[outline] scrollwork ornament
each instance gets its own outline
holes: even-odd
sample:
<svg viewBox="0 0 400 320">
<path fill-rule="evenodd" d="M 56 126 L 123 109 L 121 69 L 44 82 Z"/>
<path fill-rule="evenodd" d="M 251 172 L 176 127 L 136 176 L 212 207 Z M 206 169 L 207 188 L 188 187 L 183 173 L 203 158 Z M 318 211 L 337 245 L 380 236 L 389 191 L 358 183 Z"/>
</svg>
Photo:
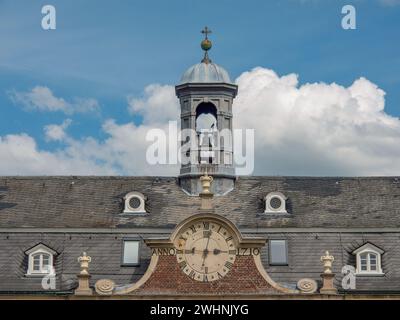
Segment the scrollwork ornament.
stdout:
<svg viewBox="0 0 400 320">
<path fill-rule="evenodd" d="M 111 295 L 115 287 L 115 283 L 111 280 L 107 279 L 101 279 L 96 282 L 95 287 L 96 292 L 100 295 Z"/>
<path fill-rule="evenodd" d="M 301 279 L 297 282 L 297 286 L 299 290 L 303 293 L 314 293 L 316 292 L 318 287 L 316 281 L 312 279 L 304 278 L 305 279 Z"/>
</svg>

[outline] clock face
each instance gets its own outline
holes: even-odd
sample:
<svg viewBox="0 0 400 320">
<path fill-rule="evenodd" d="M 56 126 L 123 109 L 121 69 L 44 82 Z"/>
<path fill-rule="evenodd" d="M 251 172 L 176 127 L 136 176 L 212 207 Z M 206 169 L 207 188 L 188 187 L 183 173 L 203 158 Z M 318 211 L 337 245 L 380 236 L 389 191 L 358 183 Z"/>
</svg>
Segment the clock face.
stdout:
<svg viewBox="0 0 400 320">
<path fill-rule="evenodd" d="M 225 228 L 216 222 L 203 220 L 195 222 L 180 233 L 177 240 L 177 261 L 182 271 L 187 275 L 196 281 L 209 282 L 218 280 L 225 276 L 232 268 L 236 257 L 236 247 L 233 239 L 233 235 Z"/>
</svg>

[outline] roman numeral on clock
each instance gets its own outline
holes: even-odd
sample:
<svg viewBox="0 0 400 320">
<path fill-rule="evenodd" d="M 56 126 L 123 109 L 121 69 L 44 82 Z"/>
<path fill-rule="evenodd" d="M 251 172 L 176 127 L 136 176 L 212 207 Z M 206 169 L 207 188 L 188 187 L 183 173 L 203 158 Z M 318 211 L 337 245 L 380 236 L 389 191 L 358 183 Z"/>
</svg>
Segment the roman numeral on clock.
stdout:
<svg viewBox="0 0 400 320">
<path fill-rule="evenodd" d="M 203 222 L 204 229 L 208 230 L 210 225 L 209 222 Z"/>
<path fill-rule="evenodd" d="M 229 241 L 233 239 L 233 238 L 234 237 L 230 236 L 224 240 Z"/>
<path fill-rule="evenodd" d="M 188 264 L 184 261 L 180 262 L 179 265 L 180 269 L 184 269 L 187 265 Z"/>
<path fill-rule="evenodd" d="M 233 266 L 234 265 L 230 262 L 226 262 L 224 266 L 228 269 L 230 270 Z"/>
<path fill-rule="evenodd" d="M 208 282 L 208 277 L 205 273 L 205 275 L 203 275 L 203 282 Z"/>
<path fill-rule="evenodd" d="M 190 226 L 190 228 L 194 234 L 196 231 L 196 229 L 194 225 Z"/>
<path fill-rule="evenodd" d="M 196 274 L 195 275 L 195 271 L 192 270 L 188 276 L 193 279 L 194 279 Z"/>
</svg>

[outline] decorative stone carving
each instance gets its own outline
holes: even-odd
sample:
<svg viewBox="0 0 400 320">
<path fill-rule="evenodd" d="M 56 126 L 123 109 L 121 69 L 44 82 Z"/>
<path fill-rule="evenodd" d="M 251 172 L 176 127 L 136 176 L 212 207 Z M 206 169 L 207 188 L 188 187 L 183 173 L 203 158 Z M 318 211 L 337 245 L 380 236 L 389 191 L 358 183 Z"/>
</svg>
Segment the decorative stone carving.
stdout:
<svg viewBox="0 0 400 320">
<path fill-rule="evenodd" d="M 213 177 L 208 175 L 206 172 L 205 175 L 201 176 L 200 179 L 202 187 L 202 191 L 199 195 L 201 199 L 201 210 L 212 210 L 212 202 L 213 194 L 210 190 L 212 181 L 213 181 Z"/>
<path fill-rule="evenodd" d="M 321 259 L 319 259 L 323 262 L 324 272 L 326 274 L 331 274 L 332 272 L 332 266 L 334 259 L 334 257 L 328 253 L 330 252 L 328 251 L 326 251 L 325 254 L 325 256 L 321 256 Z"/>
<path fill-rule="evenodd" d="M 100 295 L 112 295 L 113 291 L 115 287 L 115 283 L 111 280 L 107 279 L 101 279 L 96 282 L 95 287 L 96 293 L 98 293 Z"/>
<path fill-rule="evenodd" d="M 312 279 L 307 278 L 303 278 L 298 281 L 297 284 L 298 289 L 303 293 L 315 293 L 317 290 L 318 286 L 316 281 Z"/>
<path fill-rule="evenodd" d="M 334 285 L 333 281 L 336 274 L 332 273 L 332 265 L 334 260 L 333 256 L 329 254 L 329 251 L 326 251 L 324 256 L 321 256 L 320 260 L 323 262 L 324 271 L 321 275 L 321 276 L 323 283 L 321 290 L 320 288 L 320 293 L 323 294 L 337 294 L 337 290 Z"/>
<path fill-rule="evenodd" d="M 206 172 L 205 175 L 201 176 L 200 179 L 202 186 L 202 193 L 204 194 L 208 194 L 212 193 L 210 191 L 211 184 L 213 180 L 213 177 L 208 175 Z"/>
<path fill-rule="evenodd" d="M 91 261 L 91 257 L 86 254 L 86 252 L 83 252 L 82 256 L 78 257 L 78 259 L 77 259 L 80 264 L 81 272 L 77 275 L 78 279 L 78 287 L 75 291 L 75 295 L 92 295 L 93 293 L 92 289 L 90 288 L 89 281 L 90 277 L 91 277 L 88 270 L 89 268 L 89 264 Z"/>
<path fill-rule="evenodd" d="M 89 266 L 89 264 L 91 261 L 91 257 L 89 256 L 87 256 L 86 252 L 83 252 L 82 256 L 78 257 L 78 259 L 77 259 L 80 264 L 81 269 L 80 274 L 83 275 L 87 275 L 89 274 L 88 270 Z"/>
</svg>

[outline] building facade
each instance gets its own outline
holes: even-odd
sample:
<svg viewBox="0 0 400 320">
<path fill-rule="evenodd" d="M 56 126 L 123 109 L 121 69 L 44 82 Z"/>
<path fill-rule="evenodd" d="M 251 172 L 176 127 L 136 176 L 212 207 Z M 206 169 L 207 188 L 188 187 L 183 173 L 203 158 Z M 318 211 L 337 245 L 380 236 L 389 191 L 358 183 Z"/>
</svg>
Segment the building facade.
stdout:
<svg viewBox="0 0 400 320">
<path fill-rule="evenodd" d="M 91 299 L 194 298 L 321 299 L 400 298 L 400 177 L 277 177 L 235 176 L 232 141 L 219 135 L 221 131 L 232 132 L 232 105 L 239 88 L 231 81 L 228 72 L 212 62 L 208 55 L 212 43 L 208 38 L 209 29 L 204 29 L 206 36 L 201 45 L 205 53 L 202 61 L 186 70 L 175 90 L 181 105 L 181 128 L 192 132 L 183 140 L 192 142 L 183 152 L 188 161 L 183 163 L 178 177 L 0 177 L 0 298 Z"/>
</svg>

